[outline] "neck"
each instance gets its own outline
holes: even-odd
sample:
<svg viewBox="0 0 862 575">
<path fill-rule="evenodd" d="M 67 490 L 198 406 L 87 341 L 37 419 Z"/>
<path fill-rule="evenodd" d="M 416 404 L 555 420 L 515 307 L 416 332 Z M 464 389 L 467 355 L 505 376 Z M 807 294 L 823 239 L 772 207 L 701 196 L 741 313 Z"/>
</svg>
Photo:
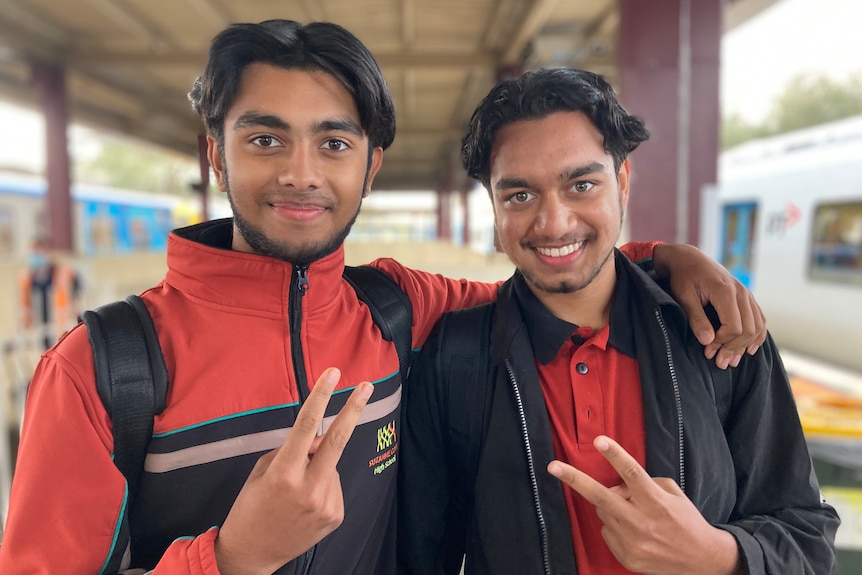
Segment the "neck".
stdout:
<svg viewBox="0 0 862 575">
<path fill-rule="evenodd" d="M 607 262 L 596 277 L 586 286 L 578 290 L 566 293 L 552 293 L 537 289 L 533 285 L 527 284 L 540 301 L 558 318 L 582 327 L 590 327 L 597 331 L 605 326 L 608 322 L 613 293 L 616 281 L 616 272 L 613 256 Z"/>
</svg>

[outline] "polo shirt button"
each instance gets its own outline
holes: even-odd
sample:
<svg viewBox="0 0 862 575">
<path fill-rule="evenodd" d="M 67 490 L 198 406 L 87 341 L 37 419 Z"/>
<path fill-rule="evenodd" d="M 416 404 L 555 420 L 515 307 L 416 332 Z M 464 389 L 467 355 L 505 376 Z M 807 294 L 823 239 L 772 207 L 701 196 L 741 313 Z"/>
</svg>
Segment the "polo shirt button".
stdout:
<svg viewBox="0 0 862 575">
<path fill-rule="evenodd" d="M 576 369 L 579 374 L 584 375 L 588 373 L 589 369 L 587 365 L 582 362 L 577 364 Z"/>
</svg>

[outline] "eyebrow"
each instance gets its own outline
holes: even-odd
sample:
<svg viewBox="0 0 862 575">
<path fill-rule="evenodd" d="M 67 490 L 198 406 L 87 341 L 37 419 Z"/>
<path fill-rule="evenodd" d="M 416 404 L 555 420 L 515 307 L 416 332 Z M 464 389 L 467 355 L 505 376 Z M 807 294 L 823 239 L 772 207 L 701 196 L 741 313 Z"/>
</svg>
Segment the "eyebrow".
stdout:
<svg viewBox="0 0 862 575">
<path fill-rule="evenodd" d="M 502 177 L 496 181 L 494 185 L 494 189 L 528 188 L 530 186 L 528 181 L 522 178 L 508 177 Z"/>
<path fill-rule="evenodd" d="M 562 173 L 558 179 L 562 183 L 591 174 L 606 172 L 606 166 L 598 162 L 591 162 Z M 528 180 L 516 177 L 501 177 L 494 185 L 494 189 L 530 188 L 531 184 Z"/>
<path fill-rule="evenodd" d="M 564 182 L 583 177 L 587 175 L 599 173 L 606 173 L 606 167 L 604 164 L 597 162 L 590 162 L 582 166 L 580 166 L 560 175 L 560 181 Z"/>
<path fill-rule="evenodd" d="M 274 129 L 289 130 L 291 125 L 279 117 L 275 115 L 256 112 L 245 112 L 235 122 L 233 126 L 234 130 L 252 127 L 265 127 Z"/>
<path fill-rule="evenodd" d="M 275 115 L 256 112 L 246 112 L 235 121 L 233 126 L 235 130 L 253 127 L 262 127 L 287 131 L 291 129 L 290 123 Z M 329 119 L 316 122 L 312 125 L 312 133 L 317 134 L 335 131 L 345 131 L 360 136 L 364 136 L 364 132 L 359 124 L 350 117 Z"/>
<path fill-rule="evenodd" d="M 322 133 L 336 131 L 345 131 L 361 137 L 365 135 L 360 125 L 354 120 L 351 118 L 347 117 L 345 118 L 338 118 L 320 121 L 315 123 L 312 128 L 313 133 L 317 134 Z"/>
</svg>

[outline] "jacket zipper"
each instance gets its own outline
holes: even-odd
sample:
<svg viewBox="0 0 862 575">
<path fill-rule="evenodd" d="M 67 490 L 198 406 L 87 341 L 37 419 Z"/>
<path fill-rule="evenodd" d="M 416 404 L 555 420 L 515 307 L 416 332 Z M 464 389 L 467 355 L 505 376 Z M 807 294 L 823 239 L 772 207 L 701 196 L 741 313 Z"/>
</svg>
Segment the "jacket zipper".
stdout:
<svg viewBox="0 0 862 575">
<path fill-rule="evenodd" d="M 307 276 L 308 265 L 296 265 L 294 269 L 295 277 L 291 283 L 288 306 L 291 348 L 291 356 L 300 399 L 300 405 L 304 404 L 309 394 L 309 389 L 300 339 L 302 320 L 302 298 L 310 286 Z M 316 546 L 313 546 L 301 556 L 302 567 L 300 571 L 303 575 L 307 575 L 310 571 Z"/>
<path fill-rule="evenodd" d="M 547 526 L 542 510 L 538 487 L 538 483 L 536 474 L 531 445 L 522 398 L 510 362 L 506 358 L 505 363 L 509 379 L 514 392 L 518 410 L 522 435 L 526 453 L 535 509 L 540 529 L 540 537 L 542 546 L 543 568 L 545 575 L 551 575 Z"/>
<path fill-rule="evenodd" d="M 684 493 L 686 489 L 683 420 L 683 414 L 681 404 L 680 388 L 672 356 L 670 343 L 666 327 L 659 309 L 655 309 L 655 314 L 663 335 L 668 365 L 670 372 L 672 382 L 677 418 L 678 448 L 679 450 L 679 486 Z"/>
<path fill-rule="evenodd" d="M 298 265 L 294 267 L 295 279 L 291 284 L 289 295 L 289 313 L 291 348 L 291 356 L 301 404 L 307 399 L 309 392 L 300 338 L 302 319 L 302 298 L 310 286 L 306 275 L 308 266 L 304 265 Z"/>
<path fill-rule="evenodd" d="M 316 544 L 303 554 L 303 562 L 304 564 L 301 573 L 304 575 L 308 575 L 310 572 L 316 548 Z"/>
</svg>

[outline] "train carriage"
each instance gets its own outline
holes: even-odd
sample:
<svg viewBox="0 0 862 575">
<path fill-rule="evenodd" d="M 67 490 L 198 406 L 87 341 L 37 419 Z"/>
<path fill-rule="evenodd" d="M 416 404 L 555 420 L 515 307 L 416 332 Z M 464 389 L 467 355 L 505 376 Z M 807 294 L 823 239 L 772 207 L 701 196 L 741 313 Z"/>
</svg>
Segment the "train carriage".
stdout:
<svg viewBox="0 0 862 575">
<path fill-rule="evenodd" d="M 76 185 L 71 189 L 74 244 L 75 255 L 86 257 L 164 250 L 170 229 L 201 221 L 200 199 L 168 194 L 152 193 L 88 185 Z M 0 260 L 23 259 L 36 236 L 47 232 L 46 184 L 42 177 L 13 173 L 0 173 Z M 222 201 L 213 206 L 220 217 L 229 211 Z"/>
<path fill-rule="evenodd" d="M 720 159 L 718 191 L 704 204 L 708 217 L 720 217 L 711 254 L 754 292 L 767 317 L 770 330 L 781 347 L 862 373 L 862 116 L 850 119 L 768 139 L 748 143 L 724 153 Z"/>
</svg>

